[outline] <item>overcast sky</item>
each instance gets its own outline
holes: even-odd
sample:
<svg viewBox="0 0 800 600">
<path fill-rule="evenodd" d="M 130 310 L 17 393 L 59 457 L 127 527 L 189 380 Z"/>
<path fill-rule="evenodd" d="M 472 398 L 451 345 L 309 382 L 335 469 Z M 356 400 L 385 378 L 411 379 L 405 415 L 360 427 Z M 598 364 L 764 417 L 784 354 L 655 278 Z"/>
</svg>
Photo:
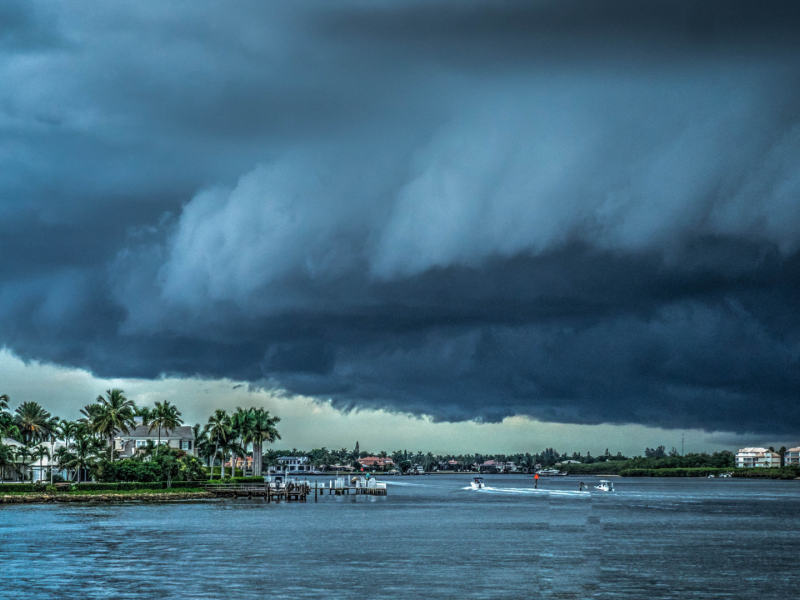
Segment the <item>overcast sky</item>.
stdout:
<svg viewBox="0 0 800 600">
<path fill-rule="evenodd" d="M 176 396 L 197 421 L 214 393 L 225 408 L 248 402 L 276 402 L 274 412 L 296 415 L 296 445 L 339 445 L 365 426 L 388 446 L 465 447 L 464 438 L 503 452 L 533 439 L 531 451 L 569 439 L 634 451 L 652 433 L 651 443 L 675 444 L 686 429 L 704 444 L 794 439 L 800 426 L 800 7 L 791 2 L 613 0 L 593 2 L 435 0 L 262 2 L 6 2 L 0 4 L 0 343 L 0 393 L 13 387 L 12 403 L 31 399 L 75 412 L 114 379 L 148 399 Z M 87 393 L 47 391 L 33 381 L 47 373 L 82 381 Z"/>
</svg>

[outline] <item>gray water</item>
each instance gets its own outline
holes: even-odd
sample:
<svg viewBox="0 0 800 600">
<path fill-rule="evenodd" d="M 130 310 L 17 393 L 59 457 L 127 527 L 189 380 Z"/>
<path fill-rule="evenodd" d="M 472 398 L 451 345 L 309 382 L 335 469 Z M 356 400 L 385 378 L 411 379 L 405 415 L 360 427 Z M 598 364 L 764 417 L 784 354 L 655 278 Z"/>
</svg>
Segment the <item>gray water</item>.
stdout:
<svg viewBox="0 0 800 600">
<path fill-rule="evenodd" d="M 0 505 L 0 598 L 381 598 L 385 599 L 432 598 L 731 598 L 788 599 L 800 597 L 800 482 L 688 479 L 615 479 L 616 493 L 578 494 L 578 477 L 545 479 L 534 493 L 532 479 L 524 476 L 487 476 L 487 490 L 466 490 L 470 476 L 449 475 L 389 478 L 389 497 L 323 497 L 319 502 L 266 504 L 263 500 L 237 500 L 65 505 Z M 594 486 L 598 478 L 580 478 Z"/>
</svg>

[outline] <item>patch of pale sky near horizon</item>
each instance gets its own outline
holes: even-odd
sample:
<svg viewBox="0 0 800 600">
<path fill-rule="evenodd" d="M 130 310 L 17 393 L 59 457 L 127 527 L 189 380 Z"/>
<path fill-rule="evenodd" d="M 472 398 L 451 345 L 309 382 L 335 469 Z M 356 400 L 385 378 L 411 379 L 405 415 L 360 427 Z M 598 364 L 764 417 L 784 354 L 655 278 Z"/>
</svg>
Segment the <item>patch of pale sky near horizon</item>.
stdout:
<svg viewBox="0 0 800 600">
<path fill-rule="evenodd" d="M 680 448 L 681 432 L 637 425 L 578 425 L 540 422 L 521 416 L 509 417 L 498 423 L 479 423 L 472 421 L 453 423 L 434 422 L 429 418 L 376 410 L 339 411 L 327 403 L 300 396 L 286 397 L 228 380 L 212 380 L 165 378 L 155 380 L 137 379 L 100 379 L 85 370 L 32 362 L 26 363 L 4 348 L 0 353 L 0 393 L 8 393 L 12 410 L 24 401 L 36 401 L 52 413 L 66 419 L 77 419 L 81 408 L 107 389 L 117 387 L 125 390 L 127 396 L 140 405 L 150 405 L 157 400 L 167 399 L 178 406 L 186 424 L 203 423 L 216 408 L 232 410 L 237 406 L 263 406 L 282 419 L 279 428 L 283 439 L 274 446 L 285 449 L 296 448 L 304 450 L 322 446 L 332 449 L 351 448 L 358 440 L 362 449 L 375 452 L 402 449 L 439 453 L 496 453 L 537 452 L 549 446 L 561 451 L 601 454 L 607 448 L 613 453 L 620 451 L 627 455 L 642 454 L 644 447 L 662 445 Z M 750 445 L 796 446 L 797 440 L 767 440 L 754 436 L 686 430 L 685 451 L 716 451 Z"/>
</svg>

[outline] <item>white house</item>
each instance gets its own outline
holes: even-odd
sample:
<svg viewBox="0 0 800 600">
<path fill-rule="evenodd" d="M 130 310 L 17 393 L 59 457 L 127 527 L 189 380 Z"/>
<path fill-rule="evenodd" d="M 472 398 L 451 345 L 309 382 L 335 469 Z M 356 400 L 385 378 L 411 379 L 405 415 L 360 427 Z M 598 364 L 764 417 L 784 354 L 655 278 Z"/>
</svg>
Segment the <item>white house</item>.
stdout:
<svg viewBox="0 0 800 600">
<path fill-rule="evenodd" d="M 796 448 L 791 448 L 786 451 L 784 457 L 784 465 L 800 465 L 800 447 L 794 447 Z"/>
<path fill-rule="evenodd" d="M 308 457 L 298 457 L 284 456 L 277 459 L 280 470 L 290 473 L 295 473 L 302 472 L 304 473 L 312 471 L 312 467 L 308 461 Z"/>
<path fill-rule="evenodd" d="M 56 462 L 51 459 L 51 454 L 65 445 L 62 441 L 57 441 L 53 444 L 47 442 L 43 442 L 30 448 L 31 450 L 35 450 L 40 447 L 45 448 L 48 454 L 36 460 L 30 459 L 26 460 L 25 471 L 23 475 L 25 481 L 42 481 L 49 482 L 50 476 L 50 467 Z M 14 466 L 10 466 L 0 471 L 0 481 L 6 480 L 11 481 L 19 481 L 22 468 L 22 460 L 18 457 L 14 459 Z M 13 448 L 15 452 L 24 446 L 21 442 L 8 438 L 3 438 L 2 443 Z M 67 476 L 67 472 L 56 468 L 56 473 L 63 477 Z"/>
<path fill-rule="evenodd" d="M 136 417 L 137 426 L 127 434 L 121 433 L 114 438 L 114 448 L 121 458 L 128 458 L 134 455 L 138 448 L 146 447 L 149 440 L 156 444 L 159 440 L 159 433 L 157 429 L 150 431 L 149 427 L 141 424 L 141 417 Z M 180 426 L 173 430 L 167 431 L 162 429 L 160 433 L 161 444 L 186 451 L 189 455 L 195 455 L 194 440 L 194 435 L 190 426 Z"/>
<path fill-rule="evenodd" d="M 753 447 L 751 448 L 743 448 L 738 451 L 735 458 L 736 467 L 741 468 L 752 468 L 757 467 L 761 468 L 772 467 L 781 467 L 781 459 L 779 454 L 764 448 Z"/>
</svg>

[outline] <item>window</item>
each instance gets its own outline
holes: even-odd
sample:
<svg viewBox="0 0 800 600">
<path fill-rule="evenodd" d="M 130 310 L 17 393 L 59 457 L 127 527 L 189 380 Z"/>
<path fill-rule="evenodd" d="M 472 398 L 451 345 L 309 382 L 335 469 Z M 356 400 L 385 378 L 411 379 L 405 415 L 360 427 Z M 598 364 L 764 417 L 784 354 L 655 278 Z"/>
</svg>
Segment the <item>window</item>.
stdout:
<svg viewBox="0 0 800 600">
<path fill-rule="evenodd" d="M 191 440 L 181 440 L 180 443 L 180 449 L 183 450 L 191 450 L 192 448 L 192 444 Z"/>
<path fill-rule="evenodd" d="M 136 448 L 140 448 L 148 446 L 147 445 L 147 441 L 145 440 L 136 440 L 135 444 L 136 446 Z"/>
</svg>

